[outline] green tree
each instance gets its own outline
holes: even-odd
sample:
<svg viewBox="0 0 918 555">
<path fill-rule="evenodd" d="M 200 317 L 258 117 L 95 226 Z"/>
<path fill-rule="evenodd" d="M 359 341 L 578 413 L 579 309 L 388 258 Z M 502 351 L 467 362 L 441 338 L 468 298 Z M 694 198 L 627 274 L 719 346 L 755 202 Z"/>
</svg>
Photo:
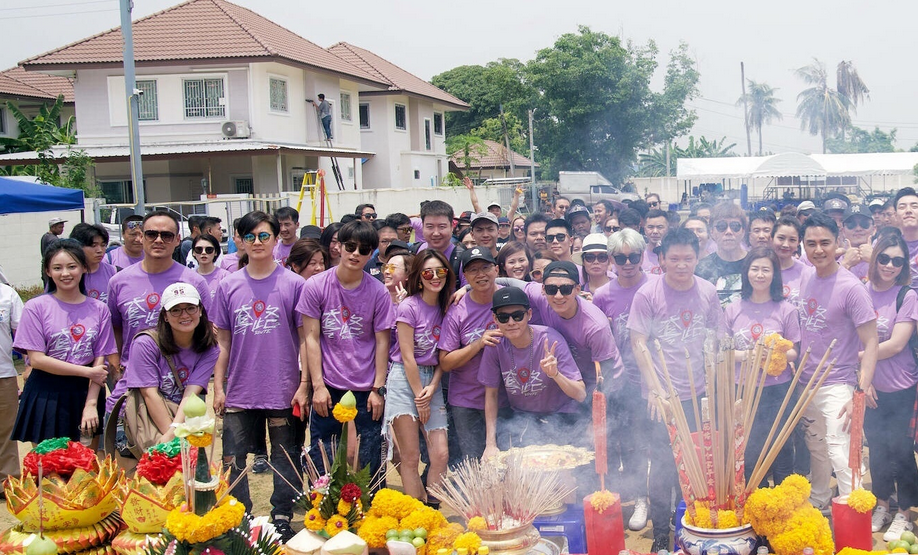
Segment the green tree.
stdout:
<svg viewBox="0 0 918 555">
<path fill-rule="evenodd" d="M 765 83 L 761 83 L 748 79 L 746 94 L 740 97 L 736 104 L 741 107 L 745 102 L 748 107 L 747 120 L 747 125 L 757 132 L 759 148 L 757 155 L 761 156 L 763 152 L 762 129 L 763 125 L 772 123 L 772 121 L 782 119 L 782 116 L 776 105 L 781 101 L 774 96 L 776 90 Z"/>
<path fill-rule="evenodd" d="M 860 77 L 856 69 L 851 61 L 840 61 L 836 68 L 836 90 L 841 94 L 847 97 L 851 103 L 851 109 L 855 111 L 857 106 L 869 98 L 869 89 Z M 847 127 L 842 127 L 841 133 L 843 139 Z"/>
<path fill-rule="evenodd" d="M 642 48 L 623 44 L 616 38 L 581 26 L 577 33 L 568 33 L 558 38 L 552 47 L 543 49 L 526 65 L 525 78 L 537 91 L 536 132 L 541 158 L 543 176 L 552 176 L 560 169 L 598 171 L 611 180 L 620 182 L 631 172 L 639 150 L 686 132 L 694 120 L 694 114 L 685 107 L 685 101 L 697 94 L 698 75 L 684 45 L 673 54 L 661 94 L 650 90 L 650 81 L 657 67 L 657 49 L 652 41 Z"/>
<path fill-rule="evenodd" d="M 448 153 L 459 153 L 459 157 L 467 176 L 471 169 L 471 165 L 479 160 L 486 152 L 486 146 L 483 139 L 477 136 L 470 134 L 447 136 L 446 147 Z"/>
<path fill-rule="evenodd" d="M 861 153 L 896 152 L 895 145 L 897 129 L 893 129 L 888 133 L 881 131 L 877 126 L 872 133 L 852 125 L 847 137 L 842 135 L 828 140 L 827 145 L 828 151 L 834 153 Z"/>
<path fill-rule="evenodd" d="M 708 140 L 704 135 L 697 139 L 690 135 L 685 147 L 681 147 L 673 143 L 670 144 L 670 160 L 669 175 L 674 175 L 677 158 L 701 158 L 738 156 L 733 150 L 736 146 L 736 143 L 727 144 L 726 137 L 720 139 Z M 639 155 L 637 174 L 641 177 L 662 177 L 667 175 L 666 154 L 666 145 L 651 149 Z"/>
<path fill-rule="evenodd" d="M 508 112 L 505 116 L 509 141 L 511 150 L 528 157 L 529 144 L 528 141 L 528 135 L 523 127 L 522 121 L 514 114 Z M 499 117 L 485 119 L 480 126 L 472 130 L 471 134 L 485 140 L 491 140 L 503 145 L 504 143 L 503 124 Z"/>
<path fill-rule="evenodd" d="M 822 139 L 823 153 L 827 152 L 827 140 L 843 133 L 851 124 L 851 112 L 856 109 L 857 104 L 869 97 L 869 91 L 857 73 L 851 62 L 842 62 L 838 65 L 836 73 L 837 83 L 835 89 L 829 86 L 825 64 L 815 58 L 813 63 L 796 70 L 795 74 L 811 86 L 798 95 L 797 117 L 801 119 L 801 129 L 806 129 L 813 135 L 820 135 Z"/>
</svg>

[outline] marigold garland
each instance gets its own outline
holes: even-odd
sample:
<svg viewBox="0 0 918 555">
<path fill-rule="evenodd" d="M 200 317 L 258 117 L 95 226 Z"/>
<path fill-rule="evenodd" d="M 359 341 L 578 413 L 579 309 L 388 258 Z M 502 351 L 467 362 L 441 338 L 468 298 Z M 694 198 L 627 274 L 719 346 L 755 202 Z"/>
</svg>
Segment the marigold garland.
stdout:
<svg viewBox="0 0 918 555">
<path fill-rule="evenodd" d="M 808 502 L 810 486 L 804 477 L 797 475 L 791 475 L 775 488 L 759 488 L 749 496 L 745 505 L 744 522 L 751 523 L 756 533 L 767 537 L 777 555 L 799 555 L 805 547 L 812 547 L 818 555 L 830 555 L 835 551 L 828 520 Z"/>
<path fill-rule="evenodd" d="M 389 529 L 398 529 L 399 523 L 394 517 L 388 516 L 383 516 L 379 517 L 371 515 L 366 517 L 357 532 L 358 536 L 366 542 L 370 548 L 384 548 L 386 543 L 386 534 Z"/>
<path fill-rule="evenodd" d="M 446 526 L 448 523 L 445 516 L 439 511 L 422 505 L 422 508 L 412 512 L 400 521 L 399 528 L 404 529 L 412 529 L 423 528 L 429 531 Z"/>
<path fill-rule="evenodd" d="M 199 435 L 195 434 L 188 435 L 185 439 L 187 440 L 189 444 L 195 447 L 208 447 L 212 443 L 213 439 L 213 434 L 205 432 Z"/>
<path fill-rule="evenodd" d="M 871 492 L 862 488 L 859 488 L 852 491 L 849 495 L 847 501 L 848 506 L 860 513 L 866 513 L 873 510 L 872 509 L 876 506 L 877 500 L 876 496 Z"/>
<path fill-rule="evenodd" d="M 487 522 L 483 517 L 479 516 L 475 516 L 470 519 L 467 524 L 467 528 L 471 531 L 487 530 L 488 526 Z"/>
<path fill-rule="evenodd" d="M 614 503 L 616 499 L 615 494 L 607 490 L 600 490 L 591 495 L 590 501 L 592 508 L 601 514 Z"/>
<path fill-rule="evenodd" d="M 315 531 L 323 529 L 326 523 L 319 512 L 318 508 L 313 508 L 306 513 L 304 520 L 304 525 L 308 530 Z"/>
<path fill-rule="evenodd" d="M 474 532 L 466 532 L 458 536 L 453 543 L 453 548 L 457 550 L 464 548 L 468 549 L 468 553 L 476 553 L 482 542 L 481 538 Z"/>
<path fill-rule="evenodd" d="M 245 513 L 245 506 L 229 495 L 221 504 L 202 516 L 176 508 L 169 513 L 166 523 L 166 528 L 177 540 L 195 544 L 205 543 L 224 534 L 241 523 Z"/>
<path fill-rule="evenodd" d="M 427 547 L 428 547 L 428 554 L 435 553 L 440 549 L 445 549 L 452 551 L 454 542 L 464 531 L 462 526 L 457 523 L 450 523 L 445 527 L 439 528 L 433 531 L 429 531 Z"/>
<path fill-rule="evenodd" d="M 67 479 L 79 468 L 91 473 L 98 469 L 98 463 L 93 450 L 77 442 L 73 442 L 66 438 L 56 438 L 42 441 L 23 458 L 23 470 L 34 476 L 38 477 L 38 463 L 41 462 L 44 476 L 55 474 Z"/>
<path fill-rule="evenodd" d="M 337 505 L 337 511 L 338 515 L 345 517 L 349 514 L 353 506 L 352 504 L 340 499 Z"/>
<path fill-rule="evenodd" d="M 793 342 L 784 338 L 779 333 L 773 333 L 765 337 L 764 342 L 765 346 L 773 348 L 770 361 L 766 369 L 767 374 L 773 376 L 780 376 L 788 367 L 787 353 L 793 346 Z"/>
<path fill-rule="evenodd" d="M 348 523 L 347 519 L 339 515 L 332 515 L 326 522 L 324 529 L 327 534 L 332 537 L 343 531 L 348 530 Z"/>
<path fill-rule="evenodd" d="M 421 502 L 405 494 L 389 488 L 383 488 L 376 493 L 371 503 L 371 508 L 370 513 L 379 516 L 391 516 L 399 520 L 403 519 L 414 511 L 419 510 L 424 506 Z"/>
<path fill-rule="evenodd" d="M 355 419 L 358 413 L 357 408 L 349 408 L 344 406 L 340 403 L 337 403 L 333 409 L 333 417 L 339 422 L 344 423 L 349 422 Z"/>
</svg>

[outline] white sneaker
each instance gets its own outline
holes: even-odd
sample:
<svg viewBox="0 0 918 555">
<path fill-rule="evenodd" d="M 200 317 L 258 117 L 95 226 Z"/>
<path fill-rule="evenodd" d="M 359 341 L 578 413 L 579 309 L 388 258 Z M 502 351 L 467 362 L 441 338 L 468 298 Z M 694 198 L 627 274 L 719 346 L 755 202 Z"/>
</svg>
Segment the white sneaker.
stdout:
<svg viewBox="0 0 918 555">
<path fill-rule="evenodd" d="M 890 525 L 887 531 L 883 536 L 883 540 L 887 542 L 899 540 L 903 532 L 913 530 L 913 524 L 907 519 L 906 515 L 897 512 Z"/>
<path fill-rule="evenodd" d="M 634 511 L 629 521 L 628 526 L 631 531 L 638 531 L 643 529 L 646 527 L 648 518 L 648 502 L 646 497 L 639 497 L 634 504 Z"/>
<path fill-rule="evenodd" d="M 876 533 L 882 530 L 885 526 L 891 522 L 892 518 L 887 508 L 878 505 L 873 511 L 871 523 L 872 523 L 872 532 Z"/>
</svg>

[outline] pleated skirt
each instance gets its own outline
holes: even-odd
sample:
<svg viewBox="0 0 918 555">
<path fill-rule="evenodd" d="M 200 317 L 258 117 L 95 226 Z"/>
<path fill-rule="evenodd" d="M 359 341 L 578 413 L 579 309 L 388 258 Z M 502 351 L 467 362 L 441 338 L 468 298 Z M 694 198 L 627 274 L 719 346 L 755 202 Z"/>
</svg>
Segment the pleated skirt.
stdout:
<svg viewBox="0 0 918 555">
<path fill-rule="evenodd" d="M 62 437 L 67 437 L 74 441 L 80 441 L 80 425 L 89 385 L 89 379 L 72 376 L 60 376 L 37 369 L 33 369 L 21 394 L 15 425 L 11 436 L 14 440 L 37 443 L 47 439 Z M 101 424 L 104 413 L 104 388 L 100 392 L 97 407 L 99 423 L 97 434 L 101 433 Z"/>
</svg>

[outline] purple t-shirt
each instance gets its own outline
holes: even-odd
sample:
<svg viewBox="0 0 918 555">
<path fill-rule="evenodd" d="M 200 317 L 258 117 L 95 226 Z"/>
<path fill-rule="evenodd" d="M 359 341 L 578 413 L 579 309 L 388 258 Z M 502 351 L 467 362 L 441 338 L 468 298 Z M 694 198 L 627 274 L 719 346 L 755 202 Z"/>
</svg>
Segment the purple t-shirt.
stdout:
<svg viewBox="0 0 918 555">
<path fill-rule="evenodd" d="M 563 336 L 587 387 L 587 392 L 591 393 L 596 384 L 596 372 L 594 361 L 602 362 L 613 359 L 613 374 L 603 376 L 607 381 L 606 388 L 611 391 L 620 389 L 624 384 L 624 370 L 621 359 L 611 328 L 609 320 L 600 308 L 577 296 L 578 309 L 575 315 L 570 319 L 561 318 L 548 304 L 547 298 L 543 295 L 538 302 L 543 324 L 557 331 Z"/>
<path fill-rule="evenodd" d="M 457 304 L 450 307 L 444 319 L 438 348 L 442 351 L 450 352 L 465 347 L 479 339 L 487 329 L 497 329 L 491 311 L 492 305 L 490 301 L 484 304 L 475 303 L 470 294 L 464 296 Z M 450 371 L 448 402 L 452 405 L 467 408 L 484 410 L 484 389 L 478 379 L 478 374 L 483 352 L 479 352 L 466 363 Z"/>
<path fill-rule="evenodd" d="M 414 238 L 415 242 L 424 242 L 423 227 L 423 221 L 418 217 L 411 217 L 410 219 L 411 225 L 414 231 Z"/>
<path fill-rule="evenodd" d="M 659 340 L 674 389 L 682 400 L 690 399 L 690 392 L 685 352 L 689 353 L 696 392 L 704 390 L 704 345 L 707 332 L 713 332 L 717 338 L 723 334 L 724 321 L 715 286 L 706 280 L 696 277 L 691 288 L 684 291 L 674 289 L 667 284 L 665 278 L 648 282 L 638 290 L 634 298 L 628 320 L 628 327 L 631 332 L 643 334 L 648 338 L 647 345 L 656 372 L 663 387 L 667 387 L 656 347 L 652 340 Z M 643 384 L 646 396 L 647 384 Z"/>
<path fill-rule="evenodd" d="M 202 353 L 198 353 L 191 349 L 182 349 L 172 357 L 182 388 L 176 382 L 175 377 L 165 357 L 154 340 L 150 336 L 143 335 L 136 338 L 133 347 L 134 355 L 126 368 L 123 381 L 128 388 L 158 388 L 164 397 L 175 403 L 180 403 L 183 396 L 183 387 L 198 386 L 206 391 L 214 369 L 220 350 L 216 345 Z"/>
<path fill-rule="evenodd" d="M 918 289 L 918 240 L 914 241 L 906 241 L 909 252 L 909 260 L 911 280 L 910 288 Z"/>
<path fill-rule="evenodd" d="M 219 263 L 219 267 L 229 272 L 229 273 L 233 273 L 239 270 L 239 259 L 240 255 L 238 251 L 237 252 L 229 253 L 225 255 L 221 256 Z"/>
<path fill-rule="evenodd" d="M 630 335 L 627 325 L 630 311 L 634 297 L 640 287 L 649 281 L 661 279 L 659 276 L 642 274 L 642 280 L 636 285 L 629 288 L 624 288 L 614 279 L 607 284 L 599 288 L 593 297 L 593 302 L 605 315 L 610 321 L 612 331 L 620 352 L 626 378 L 632 385 L 640 385 L 641 381 L 640 371 L 631 346 Z"/>
<path fill-rule="evenodd" d="M 856 385 L 856 370 L 858 366 L 858 352 L 864 348 L 857 333 L 857 327 L 876 319 L 876 314 L 865 286 L 849 271 L 840 267 L 830 276 L 820 279 L 814 271 L 807 273 L 801 286 L 801 303 L 800 314 L 802 334 L 801 349 L 812 349 L 800 378 L 801 383 L 807 383 L 814 373 L 827 348 L 833 339 L 837 339 L 827 364 L 837 358 L 835 366 L 823 385 L 849 384 Z"/>
<path fill-rule="evenodd" d="M 127 254 L 123 246 L 121 246 L 107 253 L 105 259 L 111 265 L 123 270 L 143 260 L 144 256 L 143 251 L 139 257 L 132 257 Z"/>
<path fill-rule="evenodd" d="M 216 294 L 217 287 L 222 280 L 231 273 L 220 267 L 215 267 L 214 271 L 207 275 L 199 274 L 205 281 L 210 292 L 210 298 L 212 302 Z"/>
<path fill-rule="evenodd" d="M 644 273 L 654 275 L 662 275 L 663 272 L 661 266 L 658 255 L 648 243 L 643 254 L 643 258 L 641 266 Z"/>
<path fill-rule="evenodd" d="M 897 299 L 901 286 L 894 286 L 883 292 L 876 291 L 868 284 L 868 292 L 873 302 L 873 306 L 877 315 L 877 326 L 879 342 L 881 343 L 890 339 L 895 325 L 900 322 L 918 322 L 918 294 L 913 290 L 906 293 L 900 309 L 896 311 Z M 918 382 L 918 371 L 910 348 L 907 344 L 899 353 L 886 359 L 878 360 L 872 383 L 877 391 L 888 393 L 899 391 L 914 387 Z"/>
<path fill-rule="evenodd" d="M 800 288 L 805 274 L 814 272 L 813 266 L 808 266 L 796 259 L 790 268 L 781 270 L 784 298 L 795 307 L 799 310 L 801 308 L 800 297 Z"/>
<path fill-rule="evenodd" d="M 557 342 L 555 354 L 558 362 L 558 371 L 571 380 L 580 381 L 582 377 L 563 337 L 555 330 L 542 326 L 530 326 L 532 330 L 532 345 L 524 349 L 517 349 L 506 339 L 501 339 L 496 347 L 486 347 L 483 351 L 477 375 L 480 384 L 488 388 L 499 388 L 503 385 L 511 407 L 515 410 L 544 414 L 559 412 L 568 413 L 577 412 L 578 402 L 565 394 L 555 381 L 541 371 L 540 362 L 544 354 L 544 345 L 547 338 L 549 346 Z"/>
<path fill-rule="evenodd" d="M 861 282 L 866 283 L 868 279 L 869 261 L 864 260 L 860 262 L 848 270 L 858 278 Z"/>
<path fill-rule="evenodd" d="M 246 270 L 229 275 L 219 283 L 214 301 L 213 322 L 218 329 L 230 331 L 231 341 L 226 381 L 226 407 L 242 409 L 288 409 L 299 384 L 300 377 L 299 350 L 300 343 L 299 328 L 303 320 L 296 309 L 302 298 L 305 283 L 301 277 L 278 266 L 264 279 L 253 279 Z"/>
<path fill-rule="evenodd" d="M 279 241 L 276 245 L 273 251 L 273 255 L 275 260 L 278 264 L 282 266 L 286 266 L 286 262 L 289 255 L 295 242 L 295 241 L 287 245 Z"/>
<path fill-rule="evenodd" d="M 117 271 L 115 267 L 103 261 L 102 261 L 95 272 L 85 274 L 84 283 L 86 291 L 86 295 L 91 298 L 96 299 L 104 303 L 108 302 L 108 284 Z"/>
<path fill-rule="evenodd" d="M 732 337 L 735 349 L 742 351 L 752 349 L 759 340 L 773 333 L 777 333 L 796 344 L 800 341 L 800 329 L 799 316 L 796 308 L 787 301 L 775 302 L 755 303 L 749 300 L 743 299 L 729 304 L 725 309 L 725 318 L 728 336 Z M 786 383 L 792 379 L 792 372 L 786 368 L 779 376 L 766 375 L 764 384 L 768 386 Z M 738 361 L 736 365 L 738 378 L 741 365 Z"/>
<path fill-rule="evenodd" d="M 156 327 L 161 309 L 160 298 L 165 288 L 174 283 L 183 282 L 193 285 L 201 296 L 203 305 L 209 314 L 211 313 L 211 300 L 210 291 L 204 279 L 194 271 L 174 261 L 172 266 L 164 272 L 151 274 L 144 271 L 141 264 L 136 264 L 123 270 L 112 277 L 109 283 L 109 292 L 108 305 L 112 315 L 112 326 L 122 328 L 122 363 L 126 366 L 129 359 L 131 344 L 134 336 L 138 330 Z"/>
<path fill-rule="evenodd" d="M 353 289 L 343 289 L 337 276 L 337 268 L 332 268 L 314 276 L 305 282 L 304 294 L 296 308 L 302 315 L 319 320 L 321 332 L 320 339 L 323 378 L 326 385 L 341 390 L 368 391 L 373 387 L 375 377 L 376 333 L 392 329 L 395 316 L 395 308 L 385 286 L 367 273 L 363 274 L 359 285 Z M 302 278 L 291 272 L 287 273 L 303 282 Z"/>
<path fill-rule="evenodd" d="M 70 304 L 59 300 L 52 294 L 44 294 L 30 300 L 25 304 L 13 344 L 14 349 L 23 354 L 30 350 L 42 352 L 54 359 L 78 365 L 90 365 L 96 358 L 118 353 L 111 323 L 111 314 L 104 303 L 88 297 L 80 304 Z"/>
<path fill-rule="evenodd" d="M 414 355 L 416 364 L 420 366 L 434 366 L 438 363 L 439 357 L 438 346 L 444 314 L 438 305 L 429 305 L 421 299 L 421 295 L 414 295 L 404 300 L 398 307 L 396 311 L 396 323 L 403 322 L 414 329 Z M 390 348 L 390 359 L 395 362 L 402 362 L 401 350 L 397 348 L 395 354 Z"/>
</svg>

